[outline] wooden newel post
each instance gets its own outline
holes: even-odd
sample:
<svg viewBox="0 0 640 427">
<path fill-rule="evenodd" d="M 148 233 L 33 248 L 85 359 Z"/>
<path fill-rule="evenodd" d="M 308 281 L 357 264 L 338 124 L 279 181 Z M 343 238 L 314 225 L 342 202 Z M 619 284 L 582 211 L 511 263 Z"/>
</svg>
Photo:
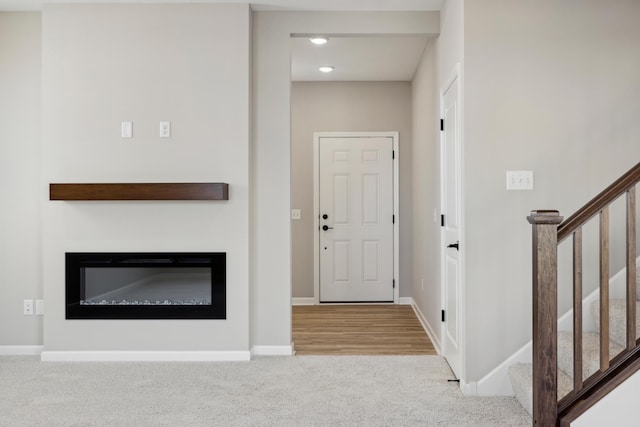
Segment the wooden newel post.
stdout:
<svg viewBox="0 0 640 427">
<path fill-rule="evenodd" d="M 533 345 L 533 426 L 551 427 L 556 425 L 557 413 L 557 262 L 557 229 L 563 218 L 559 215 L 559 211 L 533 211 L 527 218 L 533 229 Z"/>
</svg>

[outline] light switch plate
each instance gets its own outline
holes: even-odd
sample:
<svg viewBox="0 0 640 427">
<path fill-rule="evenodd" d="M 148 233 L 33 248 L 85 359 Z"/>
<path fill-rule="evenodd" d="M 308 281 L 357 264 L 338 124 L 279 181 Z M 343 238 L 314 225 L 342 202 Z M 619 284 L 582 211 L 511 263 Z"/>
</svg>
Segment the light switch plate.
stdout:
<svg viewBox="0 0 640 427">
<path fill-rule="evenodd" d="M 291 212 L 291 219 L 294 220 L 300 220 L 301 218 L 301 210 L 299 209 L 292 209 Z"/>
<path fill-rule="evenodd" d="M 36 300 L 36 315 L 44 315 L 44 300 L 40 299 L 38 300 Z"/>
<path fill-rule="evenodd" d="M 534 190 L 534 182 L 533 171 L 506 171 L 506 190 Z"/>
<path fill-rule="evenodd" d="M 128 121 L 130 122 L 121 122 L 121 138 L 132 138 L 132 122 Z"/>
</svg>

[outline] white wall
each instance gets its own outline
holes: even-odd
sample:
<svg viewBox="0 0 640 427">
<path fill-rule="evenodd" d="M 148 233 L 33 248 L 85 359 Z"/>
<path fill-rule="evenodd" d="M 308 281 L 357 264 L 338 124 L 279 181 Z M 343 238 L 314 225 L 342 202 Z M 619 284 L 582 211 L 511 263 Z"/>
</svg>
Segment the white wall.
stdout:
<svg viewBox="0 0 640 427">
<path fill-rule="evenodd" d="M 441 307 L 440 258 L 439 246 L 440 238 L 440 166 L 439 129 L 437 125 L 439 117 L 436 83 L 436 39 L 427 45 L 412 83 L 412 117 L 413 139 L 412 154 L 413 170 L 413 268 L 412 297 L 429 325 L 431 335 L 436 348 L 440 349 L 440 313 Z"/>
<path fill-rule="evenodd" d="M 436 35 L 439 30 L 439 13 L 426 12 L 396 13 L 372 12 L 368 13 L 296 12 L 256 12 L 254 16 L 254 76 L 253 179 L 254 191 L 252 199 L 253 236 L 252 243 L 252 327 L 255 345 L 286 345 L 290 342 L 291 310 L 291 246 L 290 219 L 291 176 L 290 137 L 291 127 L 290 112 L 290 36 L 295 33 L 348 34 L 413 34 Z"/>
<path fill-rule="evenodd" d="M 640 159 L 640 123 L 637 119 L 640 113 L 640 51 L 639 2 L 630 0 L 603 2 L 598 0 L 540 1 L 516 1 L 485 0 L 464 2 L 464 34 L 465 130 L 467 355 L 467 372 L 470 380 L 480 378 L 531 338 L 531 230 L 525 218 L 531 209 L 559 209 L 564 216 L 573 212 Z M 535 190 L 531 192 L 505 192 L 505 170 L 534 170 Z"/>
<path fill-rule="evenodd" d="M 0 13 L 0 191 L 3 207 L 0 211 L 0 323 L 0 345 L 40 345 L 42 341 L 42 318 L 38 316 L 23 316 L 23 299 L 42 299 L 41 265 L 40 172 L 40 119 L 41 19 L 39 13 Z"/>
<path fill-rule="evenodd" d="M 44 350 L 249 350 L 249 187 L 250 13 L 248 5 L 70 5 L 46 5 L 43 14 L 43 114 L 44 174 L 41 194 L 44 199 L 48 182 L 229 182 L 231 200 L 224 202 L 44 202 L 44 292 L 46 303 Z M 227 320 L 107 321 L 68 321 L 64 319 L 64 255 L 68 251 L 227 251 Z M 133 121 L 133 139 L 120 139 L 120 121 Z M 158 138 L 159 121 L 172 121 L 171 139 Z"/>
<path fill-rule="evenodd" d="M 411 297 L 412 261 L 411 257 L 412 227 L 412 202 L 411 87 L 409 82 L 294 82 L 291 91 L 291 154 L 292 158 L 291 173 L 291 208 L 303 210 L 301 220 L 291 221 L 292 237 L 292 297 L 314 297 L 313 258 L 313 184 L 313 133 L 338 131 L 349 132 L 399 131 L 400 193 L 400 244 L 399 289 L 400 297 Z"/>
</svg>

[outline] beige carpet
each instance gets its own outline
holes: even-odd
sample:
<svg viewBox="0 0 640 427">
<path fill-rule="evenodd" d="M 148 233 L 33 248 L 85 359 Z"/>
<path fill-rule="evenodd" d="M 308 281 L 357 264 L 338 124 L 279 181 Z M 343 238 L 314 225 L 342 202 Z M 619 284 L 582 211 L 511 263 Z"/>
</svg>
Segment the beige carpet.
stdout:
<svg viewBox="0 0 640 427">
<path fill-rule="evenodd" d="M 530 426 L 532 420 L 514 398 L 465 398 L 454 383 L 447 382 L 451 375 L 444 360 L 437 356 L 298 356 L 288 357 L 258 358 L 250 362 L 202 363 L 45 363 L 34 357 L 0 357 L 0 426 L 347 426 Z"/>
</svg>

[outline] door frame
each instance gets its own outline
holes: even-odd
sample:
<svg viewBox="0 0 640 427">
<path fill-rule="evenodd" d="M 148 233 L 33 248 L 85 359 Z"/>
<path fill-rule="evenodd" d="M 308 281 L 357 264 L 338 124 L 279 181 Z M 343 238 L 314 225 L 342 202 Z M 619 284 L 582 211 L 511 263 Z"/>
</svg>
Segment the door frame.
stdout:
<svg viewBox="0 0 640 427">
<path fill-rule="evenodd" d="M 457 63 L 454 69 L 441 88 L 439 93 L 440 119 L 444 117 L 444 95 L 453 84 L 457 84 L 457 95 L 456 100 L 458 111 L 457 133 L 459 141 L 458 162 L 458 177 L 459 187 L 457 204 L 459 211 L 459 249 L 458 256 L 459 270 L 458 275 L 460 283 L 457 306 L 459 315 L 460 366 L 458 374 L 461 388 L 466 394 L 470 391 L 466 382 L 466 359 L 465 296 L 466 292 L 465 283 L 465 258 L 466 248 L 465 244 L 464 193 L 464 153 L 463 116 L 462 79 L 460 63 Z M 446 267 L 445 260 L 446 244 L 444 227 L 440 227 L 440 255 L 441 309 L 445 311 L 446 305 L 447 285 L 444 272 Z M 444 132 L 440 131 L 440 212 L 444 212 L 445 200 L 444 189 L 445 177 L 445 152 L 444 147 L 445 141 Z M 445 322 L 441 322 L 440 334 L 441 340 L 441 355 L 446 355 L 446 329 Z"/>
<path fill-rule="evenodd" d="M 320 304 L 319 296 L 320 278 L 320 254 L 319 247 L 320 207 L 319 194 L 320 182 L 319 178 L 320 168 L 319 160 L 320 138 L 361 138 L 388 137 L 392 138 L 393 150 L 395 154 L 393 160 L 393 213 L 395 216 L 395 221 L 393 225 L 393 278 L 395 282 L 394 293 L 394 303 L 397 304 L 399 300 L 399 289 L 400 285 L 399 268 L 399 228 L 400 224 L 399 207 L 399 132 L 314 132 L 313 137 L 314 168 L 313 172 L 314 180 L 314 208 L 313 212 L 314 222 L 313 228 L 314 232 L 314 298 L 315 304 Z M 335 304 L 333 303 L 322 303 L 325 304 Z"/>
</svg>

